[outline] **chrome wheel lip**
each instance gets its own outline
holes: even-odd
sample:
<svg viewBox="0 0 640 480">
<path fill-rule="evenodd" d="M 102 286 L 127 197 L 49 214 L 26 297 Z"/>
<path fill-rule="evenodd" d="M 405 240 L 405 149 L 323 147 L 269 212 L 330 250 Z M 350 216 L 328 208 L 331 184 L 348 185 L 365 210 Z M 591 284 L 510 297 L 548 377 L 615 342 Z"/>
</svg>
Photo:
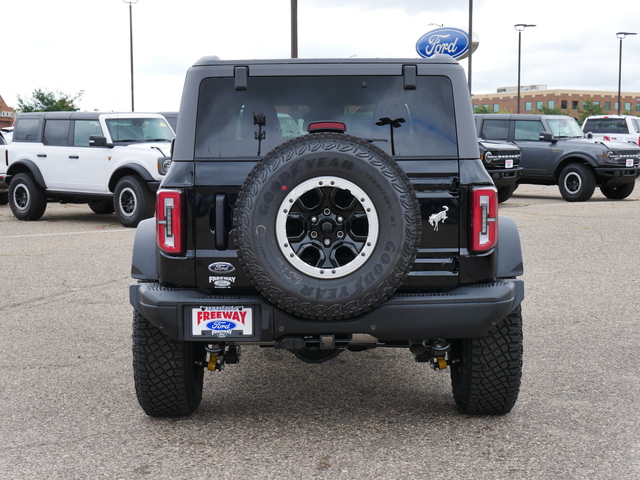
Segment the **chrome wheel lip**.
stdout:
<svg viewBox="0 0 640 480">
<path fill-rule="evenodd" d="M 332 279 L 344 277 L 354 272 L 360 268 L 368 261 L 375 249 L 378 240 L 380 227 L 378 215 L 372 200 L 363 189 L 352 182 L 343 178 L 332 176 L 320 176 L 304 181 L 289 192 L 279 206 L 275 224 L 276 238 L 279 249 L 290 265 L 300 272 L 311 277 L 319 279 Z M 359 203 L 366 215 L 368 226 L 368 233 L 363 247 L 358 251 L 358 255 L 348 263 L 342 266 L 327 268 L 318 268 L 307 263 L 298 256 L 291 246 L 287 237 L 287 230 L 286 226 L 291 206 L 295 204 L 301 196 L 312 190 L 325 187 L 342 189 L 348 191 Z"/>
</svg>

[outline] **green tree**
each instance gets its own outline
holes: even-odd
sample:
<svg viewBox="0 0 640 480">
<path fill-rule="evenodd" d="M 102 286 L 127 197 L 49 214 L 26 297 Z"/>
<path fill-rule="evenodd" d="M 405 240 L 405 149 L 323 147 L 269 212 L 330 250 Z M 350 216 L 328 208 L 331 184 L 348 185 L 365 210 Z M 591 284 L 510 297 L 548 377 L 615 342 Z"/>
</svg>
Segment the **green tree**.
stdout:
<svg viewBox="0 0 640 480">
<path fill-rule="evenodd" d="M 473 110 L 474 113 L 479 114 L 485 114 L 492 113 L 489 108 L 490 107 L 484 106 L 475 106 Z"/>
<path fill-rule="evenodd" d="M 540 107 L 542 108 L 537 109 L 537 113 L 539 114 L 550 115 L 560 115 L 564 114 L 561 109 L 557 107 L 551 108 L 544 106 Z"/>
<path fill-rule="evenodd" d="M 578 111 L 578 121 L 581 126 L 588 116 L 597 115 L 604 115 L 605 113 L 600 104 L 595 104 L 593 99 L 589 99 L 584 102 L 584 108 Z"/>
<path fill-rule="evenodd" d="M 80 109 L 74 104 L 82 98 L 84 91 L 82 90 L 73 96 L 57 91 L 55 93 L 41 89 L 35 89 L 30 99 L 24 99 L 18 95 L 18 106 L 17 110 L 21 112 L 36 112 L 59 111 L 77 111 Z"/>
</svg>

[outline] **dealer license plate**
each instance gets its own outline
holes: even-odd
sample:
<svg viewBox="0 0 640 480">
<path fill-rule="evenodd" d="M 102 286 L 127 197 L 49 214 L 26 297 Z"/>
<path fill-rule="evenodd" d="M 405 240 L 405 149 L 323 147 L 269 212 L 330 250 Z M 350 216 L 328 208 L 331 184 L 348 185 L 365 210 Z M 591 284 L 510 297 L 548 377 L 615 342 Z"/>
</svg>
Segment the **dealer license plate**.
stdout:
<svg viewBox="0 0 640 480">
<path fill-rule="evenodd" d="M 253 313 L 251 308 L 231 306 L 202 306 L 192 308 L 192 335 L 197 336 L 207 336 L 209 335 L 217 337 L 238 336 L 249 336 L 253 335 Z"/>
<path fill-rule="evenodd" d="M 509 168 L 509 169 L 513 168 L 513 160 L 506 160 L 505 163 L 505 168 Z"/>
<path fill-rule="evenodd" d="M 629 167 L 633 167 L 634 165 L 634 160 L 632 159 L 626 159 L 626 166 Z"/>
</svg>

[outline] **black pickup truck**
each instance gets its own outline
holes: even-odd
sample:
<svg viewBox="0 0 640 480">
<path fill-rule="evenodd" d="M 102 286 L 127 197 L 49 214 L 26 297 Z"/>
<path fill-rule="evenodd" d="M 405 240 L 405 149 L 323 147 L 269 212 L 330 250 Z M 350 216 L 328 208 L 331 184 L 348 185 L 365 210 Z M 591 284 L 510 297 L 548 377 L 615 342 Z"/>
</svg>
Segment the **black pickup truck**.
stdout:
<svg viewBox="0 0 640 480">
<path fill-rule="evenodd" d="M 520 242 L 515 222 L 498 214 L 497 191 L 479 157 L 477 137 L 464 72 L 458 63 L 445 56 L 435 59 L 379 59 L 222 61 L 215 57 L 202 58 L 189 70 L 185 84 L 171 166 L 158 191 L 156 217 L 139 223 L 134 244 L 130 301 L 133 306 L 133 370 L 138 401 L 149 416 L 189 416 L 201 402 L 204 369 L 215 371 L 238 362 L 243 345 L 286 349 L 305 362 L 325 362 L 342 353 L 380 347 L 404 348 L 419 362 L 425 362 L 437 370 L 450 369 L 455 402 L 464 413 L 501 414 L 511 411 L 519 391 L 522 363 L 522 319 L 520 305 L 524 296 Z"/>
</svg>

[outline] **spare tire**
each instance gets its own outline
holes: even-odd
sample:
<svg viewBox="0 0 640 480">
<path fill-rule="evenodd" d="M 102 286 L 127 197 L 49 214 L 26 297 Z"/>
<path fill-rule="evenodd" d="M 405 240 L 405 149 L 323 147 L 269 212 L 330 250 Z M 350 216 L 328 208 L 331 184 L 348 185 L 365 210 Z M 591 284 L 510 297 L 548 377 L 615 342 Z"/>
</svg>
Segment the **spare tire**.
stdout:
<svg viewBox="0 0 640 480">
<path fill-rule="evenodd" d="M 413 265 L 420 241 L 421 216 L 415 193 L 408 178 L 392 158 L 377 147 L 359 138 L 337 133 L 316 133 L 299 137 L 284 143 L 266 155 L 253 169 L 241 188 L 234 211 L 234 239 L 241 265 L 256 287 L 271 303 L 298 317 L 319 320 L 335 320 L 355 317 L 378 306 L 398 288 Z"/>
</svg>

